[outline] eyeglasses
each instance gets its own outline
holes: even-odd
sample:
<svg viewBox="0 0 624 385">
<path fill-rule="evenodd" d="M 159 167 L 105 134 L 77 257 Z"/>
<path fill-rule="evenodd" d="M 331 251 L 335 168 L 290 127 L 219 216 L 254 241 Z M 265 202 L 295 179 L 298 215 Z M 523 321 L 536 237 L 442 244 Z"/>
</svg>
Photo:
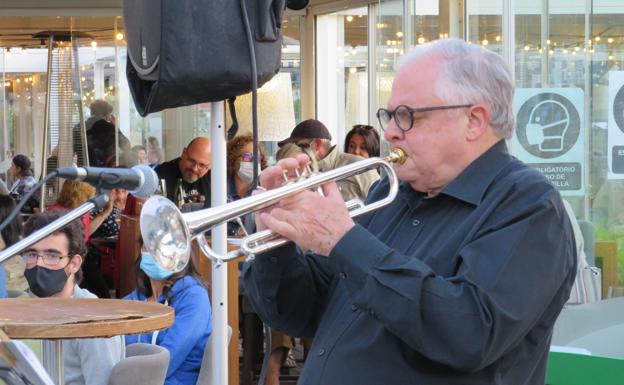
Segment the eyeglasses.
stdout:
<svg viewBox="0 0 624 385">
<path fill-rule="evenodd" d="M 468 108 L 474 106 L 471 104 L 465 104 L 463 105 L 455 105 L 439 106 L 419 108 L 414 108 L 404 105 L 400 105 L 393 110 L 393 111 L 383 108 L 378 109 L 377 116 L 382 129 L 385 130 L 393 117 L 395 122 L 401 131 L 406 132 L 412 128 L 413 124 L 413 113 L 421 113 L 438 110 L 442 110 L 462 108 Z"/>
<path fill-rule="evenodd" d="M 64 256 L 57 253 L 51 252 L 47 252 L 43 254 L 39 254 L 38 252 L 34 251 L 27 251 L 21 255 L 23 259 L 27 265 L 35 265 L 40 257 L 44 264 L 48 266 L 55 266 L 59 264 L 62 259 L 68 257 L 67 255 Z"/>
<path fill-rule="evenodd" d="M 191 158 L 188 157 L 184 160 L 187 162 L 191 165 L 192 168 L 196 168 L 201 171 L 205 171 L 209 169 L 210 167 L 211 166 L 203 163 L 201 163 Z"/>
<path fill-rule="evenodd" d="M 253 162 L 254 158 L 253 154 L 248 152 L 246 152 L 242 154 L 241 157 L 242 162 Z M 261 153 L 259 153 L 260 162 L 264 160 L 264 155 Z"/>
</svg>

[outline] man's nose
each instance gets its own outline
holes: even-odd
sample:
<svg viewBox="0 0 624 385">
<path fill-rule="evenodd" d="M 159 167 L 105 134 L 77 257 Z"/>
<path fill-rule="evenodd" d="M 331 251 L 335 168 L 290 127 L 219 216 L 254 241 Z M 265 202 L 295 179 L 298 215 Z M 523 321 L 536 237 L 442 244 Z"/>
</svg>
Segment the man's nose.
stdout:
<svg viewBox="0 0 624 385">
<path fill-rule="evenodd" d="M 387 126 L 384 131 L 384 137 L 386 141 L 391 142 L 403 139 L 405 134 L 397 125 L 394 119 L 394 118 L 388 122 Z"/>
</svg>

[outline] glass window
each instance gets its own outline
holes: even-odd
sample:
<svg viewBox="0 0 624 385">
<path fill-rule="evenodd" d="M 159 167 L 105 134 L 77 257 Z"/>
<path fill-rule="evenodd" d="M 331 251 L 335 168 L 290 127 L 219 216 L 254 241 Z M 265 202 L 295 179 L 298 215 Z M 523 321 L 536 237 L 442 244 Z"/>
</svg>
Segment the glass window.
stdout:
<svg viewBox="0 0 624 385">
<path fill-rule="evenodd" d="M 368 124 L 368 7 L 363 7 L 338 12 L 317 17 L 317 92 L 317 116 L 328 128 L 332 134 L 335 143 L 342 146 L 345 134 L 354 124 Z"/>
</svg>

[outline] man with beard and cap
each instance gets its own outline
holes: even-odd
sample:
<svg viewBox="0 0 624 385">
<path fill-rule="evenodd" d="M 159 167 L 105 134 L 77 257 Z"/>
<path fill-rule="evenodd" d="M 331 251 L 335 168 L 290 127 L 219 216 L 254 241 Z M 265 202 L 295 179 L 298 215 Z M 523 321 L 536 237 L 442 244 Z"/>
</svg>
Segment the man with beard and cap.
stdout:
<svg viewBox="0 0 624 385">
<path fill-rule="evenodd" d="M 332 145 L 331 141 L 332 137 L 327 128 L 323 123 L 315 119 L 307 119 L 296 125 L 289 137 L 279 142 L 280 148 L 289 143 L 294 143 L 303 148 L 309 148 L 313 153 L 318 162 L 318 167 L 320 172 L 329 171 L 364 159 L 359 156 L 342 152 L 340 146 Z M 374 169 L 337 181 L 342 196 L 345 201 L 356 199 L 364 200 L 367 196 L 370 188 L 379 178 L 379 174 Z"/>
<path fill-rule="evenodd" d="M 78 286 L 82 278 L 81 264 L 86 251 L 82 223 L 77 219 L 24 250 L 21 255 L 25 263 L 24 275 L 28 283 L 31 293 L 40 298 L 98 298 L 93 294 Z M 125 347 L 121 335 L 109 338 L 75 339 L 63 341 L 63 361 L 65 384 L 78 385 L 106 385 L 114 365 L 125 357 Z M 24 226 L 25 237 L 50 224 L 68 212 L 64 209 L 55 209 L 31 216 Z"/>
</svg>

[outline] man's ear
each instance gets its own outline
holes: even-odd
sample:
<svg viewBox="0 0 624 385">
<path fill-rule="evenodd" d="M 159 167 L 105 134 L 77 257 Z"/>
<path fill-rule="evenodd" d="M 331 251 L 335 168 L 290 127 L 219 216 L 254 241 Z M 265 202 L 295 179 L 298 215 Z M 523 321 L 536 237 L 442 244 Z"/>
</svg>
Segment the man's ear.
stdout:
<svg viewBox="0 0 624 385">
<path fill-rule="evenodd" d="M 77 254 L 71 258 L 69 265 L 68 263 L 69 268 L 69 272 L 75 274 L 79 271 L 83 262 L 83 258 L 81 255 Z"/>
<path fill-rule="evenodd" d="M 478 139 L 488 130 L 490 122 L 490 112 L 488 108 L 485 104 L 480 103 L 476 104 L 469 108 L 467 125 L 466 138 L 469 141 L 473 141 Z"/>
</svg>

